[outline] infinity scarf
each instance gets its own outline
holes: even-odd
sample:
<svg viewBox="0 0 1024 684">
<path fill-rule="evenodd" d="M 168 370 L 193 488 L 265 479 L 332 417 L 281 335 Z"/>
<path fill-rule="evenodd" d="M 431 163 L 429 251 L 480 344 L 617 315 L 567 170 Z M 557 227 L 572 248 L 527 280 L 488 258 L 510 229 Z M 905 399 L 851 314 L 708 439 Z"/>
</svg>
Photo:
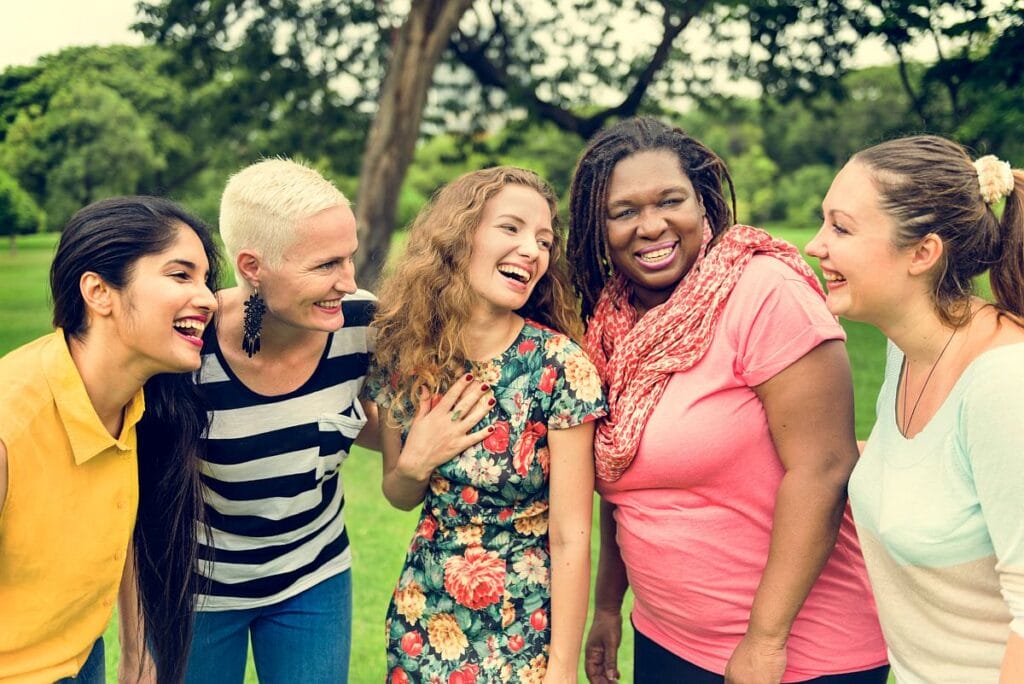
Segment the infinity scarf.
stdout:
<svg viewBox="0 0 1024 684">
<path fill-rule="evenodd" d="M 620 274 L 602 289 L 586 334 L 586 346 L 606 389 L 609 408 L 608 416 L 599 423 L 595 438 L 596 473 L 600 479 L 610 482 L 618 480 L 635 458 L 642 433 L 671 376 L 691 368 L 702 359 L 710 346 L 713 333 L 732 291 L 754 254 L 766 254 L 780 260 L 806 279 L 819 294 L 824 295 L 821 285 L 796 248 L 787 242 L 773 238 L 763 230 L 744 225 L 734 225 L 723 233 L 718 243 L 708 252 L 711 231 L 705 222 L 703 243 L 694 264 L 679 283 L 667 301 L 653 308 L 639 319 L 631 300 L 632 286 Z"/>
</svg>

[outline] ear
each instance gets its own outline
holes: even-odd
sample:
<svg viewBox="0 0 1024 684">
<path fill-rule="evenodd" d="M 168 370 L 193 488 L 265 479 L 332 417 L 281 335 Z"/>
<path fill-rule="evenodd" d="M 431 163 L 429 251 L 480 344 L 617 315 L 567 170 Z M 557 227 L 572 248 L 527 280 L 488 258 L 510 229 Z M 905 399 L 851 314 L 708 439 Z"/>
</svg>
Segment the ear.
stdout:
<svg viewBox="0 0 1024 684">
<path fill-rule="evenodd" d="M 111 315 L 114 307 L 115 290 L 100 276 L 96 272 L 86 271 L 80 278 L 79 286 L 86 308 L 87 316 L 93 316 L 106 317 Z"/>
<path fill-rule="evenodd" d="M 260 283 L 262 256 L 256 252 L 249 250 L 241 250 L 236 257 L 235 262 L 238 273 L 254 288 L 258 288 Z"/>
<path fill-rule="evenodd" d="M 930 272 L 940 260 L 944 252 L 944 243 L 936 234 L 930 233 L 921 239 L 917 246 L 913 247 L 908 268 L 910 275 L 918 275 Z"/>
</svg>

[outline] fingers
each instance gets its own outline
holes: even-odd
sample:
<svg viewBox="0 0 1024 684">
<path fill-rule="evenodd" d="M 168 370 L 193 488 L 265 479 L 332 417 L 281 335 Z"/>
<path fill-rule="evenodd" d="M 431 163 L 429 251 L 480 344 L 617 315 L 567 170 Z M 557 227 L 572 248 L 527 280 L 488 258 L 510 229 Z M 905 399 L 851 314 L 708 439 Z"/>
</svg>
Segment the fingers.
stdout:
<svg viewBox="0 0 1024 684">
<path fill-rule="evenodd" d="M 467 431 L 479 422 L 490 410 L 494 406 L 495 402 L 490 386 L 482 383 L 473 383 L 472 387 L 464 389 L 461 395 L 450 413 L 449 418 L 452 422 L 463 422 L 466 426 L 464 431 Z"/>
<path fill-rule="evenodd" d="M 473 373 L 467 373 L 454 383 L 450 389 L 444 394 L 436 405 L 437 409 L 445 413 L 451 413 L 455 408 L 456 404 L 465 392 L 475 385 Z"/>
</svg>

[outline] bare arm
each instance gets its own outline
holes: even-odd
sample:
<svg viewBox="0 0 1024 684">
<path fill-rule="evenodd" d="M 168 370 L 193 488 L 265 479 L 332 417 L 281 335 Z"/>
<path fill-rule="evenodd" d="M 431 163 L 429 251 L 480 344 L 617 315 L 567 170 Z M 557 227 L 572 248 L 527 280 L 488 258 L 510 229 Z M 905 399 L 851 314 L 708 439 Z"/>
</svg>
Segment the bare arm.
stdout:
<svg viewBox="0 0 1024 684">
<path fill-rule="evenodd" d="M 156 683 L 155 664 L 144 643 L 143 617 L 140 610 L 137 580 L 135 570 L 134 542 L 130 542 L 128 548 L 118 596 L 118 608 L 120 653 L 118 671 L 118 683 L 123 684 L 130 683 L 135 684 Z"/>
<path fill-rule="evenodd" d="M 375 451 L 382 451 L 381 438 L 377 406 L 375 402 L 365 399 L 361 399 L 360 402 L 367 417 L 367 421 L 354 442 L 361 447 Z"/>
<path fill-rule="evenodd" d="M 423 501 L 431 474 L 435 468 L 471 446 L 483 440 L 492 428 L 469 432 L 489 411 L 494 402 L 493 394 L 488 387 L 466 376 L 452 387 L 432 409 L 428 396 L 421 396 L 419 406 L 404 445 L 401 440 L 401 428 L 388 418 L 383 421 L 381 427 L 381 442 L 383 457 L 382 491 L 392 505 L 402 510 L 410 510 Z"/>
<path fill-rule="evenodd" d="M 586 623 L 590 575 L 590 539 L 594 476 L 593 451 L 594 421 L 561 430 L 553 430 L 548 433 L 550 456 L 550 481 L 549 536 L 551 560 L 551 639 L 546 682 L 570 683 L 576 681 L 582 635 Z"/>
<path fill-rule="evenodd" d="M 1011 684 L 1024 682 L 1024 638 L 1015 632 L 1011 632 L 1002 664 L 1000 675 L 999 684 Z"/>
<path fill-rule="evenodd" d="M 617 665 L 617 652 L 621 642 L 622 624 L 621 612 L 623 600 L 628 586 L 628 579 L 616 539 L 615 506 L 602 498 L 600 505 L 600 549 L 595 591 L 595 607 L 593 620 L 587 639 L 585 651 L 585 670 L 590 681 L 596 684 L 605 684 L 616 681 L 621 677 Z"/>
<path fill-rule="evenodd" d="M 773 440 L 785 472 L 776 496 L 773 526 L 768 559 L 754 598 L 747 632 L 730 659 L 726 671 L 726 682 L 778 683 L 786 667 L 786 645 L 793 622 L 834 547 L 846 500 L 846 485 L 859 453 L 854 436 L 852 384 L 848 362 L 842 341 L 826 341 L 769 380 L 754 389 L 763 403 Z"/>
<path fill-rule="evenodd" d="M 3 509 L 6 498 L 8 483 L 8 477 L 7 454 L 5 445 L 0 440 L 0 514 L 2 514 Z"/>
</svg>

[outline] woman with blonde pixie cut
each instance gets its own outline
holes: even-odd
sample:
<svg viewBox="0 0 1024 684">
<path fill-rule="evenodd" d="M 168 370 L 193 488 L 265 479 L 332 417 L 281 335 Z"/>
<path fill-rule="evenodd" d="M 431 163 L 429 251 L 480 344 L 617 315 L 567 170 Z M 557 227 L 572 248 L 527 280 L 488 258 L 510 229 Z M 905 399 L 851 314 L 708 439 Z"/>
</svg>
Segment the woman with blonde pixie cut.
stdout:
<svg viewBox="0 0 1024 684">
<path fill-rule="evenodd" d="M 566 277 L 563 237 L 556 215 L 556 198 L 548 186 L 532 172 L 507 166 L 469 173 L 442 189 L 413 222 L 406 254 L 382 285 L 379 312 L 372 325 L 378 334 L 374 366 L 365 392 L 386 412 L 381 431 L 384 460 L 383 493 L 394 506 L 408 510 L 423 502 L 422 513 L 388 612 L 388 681 L 523 681 L 574 682 L 576 674 L 589 585 L 589 538 L 593 480 L 593 421 L 606 412 L 597 373 L 575 341 L 582 331 Z"/>
<path fill-rule="evenodd" d="M 239 286 L 218 292 L 222 315 L 207 331 L 202 367 L 195 379 L 212 415 L 202 468 L 209 535 L 200 535 L 200 571 L 207 583 L 200 595 L 187 682 L 243 682 L 249 639 L 259 677 L 262 682 L 345 682 L 347 678 L 351 625 L 350 553 L 344 518 L 344 496 L 340 468 L 354 441 L 376 449 L 375 407 L 368 401 L 369 415 L 358 399 L 369 361 L 368 324 L 372 314 L 373 296 L 356 288 L 352 256 L 357 247 L 355 220 L 346 197 L 313 169 L 282 158 L 252 164 L 229 179 L 221 204 L 220 228 Z"/>
</svg>

